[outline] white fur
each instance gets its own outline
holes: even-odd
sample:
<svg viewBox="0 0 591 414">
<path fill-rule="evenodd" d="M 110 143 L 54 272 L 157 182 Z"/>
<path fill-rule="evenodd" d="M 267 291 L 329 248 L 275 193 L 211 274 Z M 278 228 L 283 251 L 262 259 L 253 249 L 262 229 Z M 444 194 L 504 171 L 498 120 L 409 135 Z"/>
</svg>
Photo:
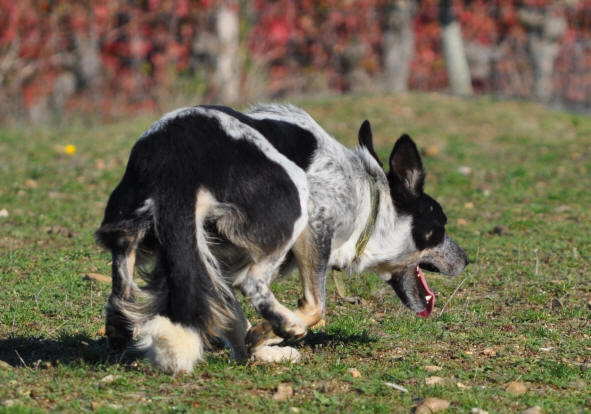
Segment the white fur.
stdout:
<svg viewBox="0 0 591 414">
<path fill-rule="evenodd" d="M 208 246 L 207 235 L 204 229 L 204 223 L 207 216 L 211 209 L 215 207 L 217 201 L 211 192 L 203 188 L 197 190 L 195 213 L 196 237 L 196 241 L 199 255 L 206 268 L 207 272 L 210 276 L 214 287 L 220 293 L 221 297 L 232 297 L 232 292 L 228 286 L 224 281 L 220 271 L 218 262 L 212 253 Z M 222 315 L 216 315 L 216 321 L 223 322 Z"/>
<path fill-rule="evenodd" d="M 203 359 L 203 342 L 199 333 L 194 330 L 172 322 L 168 318 L 161 316 L 157 316 L 141 326 L 140 335 L 140 340 L 136 347 L 146 351 L 147 358 L 155 365 L 164 371 L 173 373 L 186 372 L 191 372 L 195 364 Z"/>
<path fill-rule="evenodd" d="M 356 255 L 356 245 L 362 232 L 363 232 L 370 215 L 371 209 L 371 202 L 366 202 L 364 203 L 360 203 L 359 212 L 354 217 L 353 229 L 351 233 L 348 234 L 348 238 L 344 241 L 337 240 L 333 245 L 336 247 L 331 252 L 329 260 L 330 267 L 346 268 L 350 266 Z M 371 189 L 368 181 L 365 187 L 361 190 L 362 194 L 361 199 L 366 200 L 370 200 Z"/>
</svg>

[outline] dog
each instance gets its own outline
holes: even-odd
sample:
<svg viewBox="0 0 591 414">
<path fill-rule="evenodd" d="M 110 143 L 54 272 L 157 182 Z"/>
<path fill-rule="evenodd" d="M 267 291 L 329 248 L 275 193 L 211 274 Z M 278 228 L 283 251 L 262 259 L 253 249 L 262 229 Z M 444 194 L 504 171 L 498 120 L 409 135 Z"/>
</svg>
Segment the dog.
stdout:
<svg viewBox="0 0 591 414">
<path fill-rule="evenodd" d="M 122 179 L 109 198 L 101 226 L 96 233 L 98 241 L 112 253 L 112 290 L 106 306 L 106 332 L 111 348 L 124 349 L 135 337 L 153 363 L 167 372 L 191 371 L 213 338 L 221 338 L 231 347 L 234 359 L 243 361 L 251 357 L 264 361 L 297 361 L 301 354 L 294 348 L 276 346 L 285 339 L 301 339 L 309 328 L 324 320 L 327 272 L 334 267 L 358 274 L 371 269 L 392 287 L 405 305 L 421 317 L 430 316 L 436 299 L 421 269 L 457 276 L 469 262 L 466 254 L 445 232 L 446 217 L 439 203 L 423 192 L 425 174 L 418 148 L 408 135 L 401 136 L 394 145 L 386 173 L 374 149 L 370 122 L 363 122 L 358 133 L 359 145 L 352 150 L 337 142 L 304 111 L 292 105 L 258 105 L 243 113 L 221 106 L 200 106 L 177 109 L 154 123 L 134 144 Z M 295 265 L 300 269 L 303 293 L 294 312 L 280 303 L 269 288 L 271 281 Z M 265 321 L 251 327 L 234 293 L 242 293 Z M 134 269 L 147 261 L 149 265 L 143 275 L 147 283 L 141 288 L 134 282 Z"/>
</svg>

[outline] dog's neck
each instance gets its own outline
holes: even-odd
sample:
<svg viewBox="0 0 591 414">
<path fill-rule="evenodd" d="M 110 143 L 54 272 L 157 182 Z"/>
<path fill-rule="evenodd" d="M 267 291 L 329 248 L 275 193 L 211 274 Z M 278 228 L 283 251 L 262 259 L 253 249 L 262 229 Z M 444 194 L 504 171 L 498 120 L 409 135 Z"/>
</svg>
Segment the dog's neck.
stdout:
<svg viewBox="0 0 591 414">
<path fill-rule="evenodd" d="M 383 170 L 365 148 L 358 148 L 356 152 L 365 168 L 368 176 L 374 177 L 380 200 L 379 207 L 375 221 L 374 229 L 369 236 L 367 243 L 360 256 L 353 256 L 349 268 L 352 273 L 360 273 L 368 269 L 381 273 L 386 273 L 400 262 L 406 262 L 415 251 L 412 235 L 412 217 L 398 214 L 393 203 L 387 178 Z M 367 191 L 368 197 L 364 197 L 364 203 L 371 203 L 370 191 Z M 369 187 L 370 179 L 367 178 Z"/>
</svg>

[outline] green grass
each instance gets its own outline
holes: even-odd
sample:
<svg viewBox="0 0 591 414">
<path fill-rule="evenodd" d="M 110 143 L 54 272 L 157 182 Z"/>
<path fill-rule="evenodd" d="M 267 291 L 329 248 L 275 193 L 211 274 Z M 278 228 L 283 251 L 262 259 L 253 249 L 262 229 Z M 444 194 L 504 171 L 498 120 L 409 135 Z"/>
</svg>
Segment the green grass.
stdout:
<svg viewBox="0 0 591 414">
<path fill-rule="evenodd" d="M 428 174 L 426 190 L 441 202 L 449 218 L 448 232 L 468 252 L 472 264 L 457 279 L 428 274 L 430 285 L 437 293 L 436 309 L 429 319 L 417 318 L 402 306 L 394 293 L 374 275 L 344 276 L 348 291 L 364 299 L 359 306 L 338 300 L 330 283 L 327 328 L 313 331 L 298 345 L 305 358 L 297 365 L 239 365 L 231 361 L 228 350 L 216 350 L 190 374 L 173 377 L 161 374 L 138 356 L 109 353 L 100 333 L 109 286 L 82 278 L 88 272 L 109 274 L 109 255 L 98 248 L 92 239 L 107 198 L 122 174 L 132 144 L 155 118 L 144 117 L 107 125 L 81 124 L 58 128 L 26 127 L 0 130 L 0 207 L 10 215 L 0 219 L 0 358 L 11 366 L 0 366 L 0 413 L 50 411 L 120 411 L 289 412 L 292 406 L 303 412 L 407 412 L 428 396 L 449 400 L 452 412 L 467 413 L 475 406 L 492 412 L 517 412 L 538 404 L 547 413 L 591 412 L 591 207 L 591 121 L 587 117 L 549 110 L 537 105 L 484 98 L 469 100 L 437 95 L 412 94 L 400 96 L 355 96 L 298 102 L 338 139 L 353 146 L 361 120 L 371 119 L 378 153 L 386 161 L 394 141 L 403 132 L 408 132 L 428 155 L 423 158 Z M 300 282 L 293 276 L 274 287 L 280 300 L 294 307 Z M 275 402 L 271 395 L 281 382 L 291 383 L 296 393 L 288 402 Z M 529 387 L 525 395 L 513 396 L 504 390 L 510 381 L 520 381 Z M 433 374 L 447 379 L 442 385 L 426 386 L 425 379 Z M 77 152 L 70 156 L 60 151 L 67 144 L 76 144 Z M 407 387 L 408 394 L 385 386 L 386 381 Z M 505 226 L 508 232 L 500 236 L 489 232 L 497 225 Z M 439 365 L 443 370 L 429 374 L 425 365 Z M 354 379 L 347 369 L 355 367 L 363 374 Z M 459 166 L 471 167 L 471 174 L 461 175 Z M 116 378 L 111 382 L 101 382 L 108 374 Z M 562 306 L 550 305 L 555 298 Z"/>
</svg>

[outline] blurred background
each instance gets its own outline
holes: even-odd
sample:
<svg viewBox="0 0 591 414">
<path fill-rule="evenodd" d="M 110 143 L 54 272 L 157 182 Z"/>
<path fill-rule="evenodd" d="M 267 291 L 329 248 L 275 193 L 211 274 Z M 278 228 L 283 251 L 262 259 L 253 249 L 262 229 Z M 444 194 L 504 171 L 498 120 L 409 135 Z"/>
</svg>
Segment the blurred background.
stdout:
<svg viewBox="0 0 591 414">
<path fill-rule="evenodd" d="M 275 0 L 227 1 L 205 0 L 108 0 L 86 1 L 62 0 L 0 0 L 0 122 L 58 120 L 73 115 L 111 119 L 137 113 L 162 111 L 175 106 L 204 103 L 236 104 L 297 96 L 348 93 L 402 92 L 409 90 L 449 92 L 462 95 L 483 94 L 540 101 L 553 106 L 588 112 L 591 108 L 591 0 L 427 0 L 421 1 L 399 0 Z"/>
</svg>

